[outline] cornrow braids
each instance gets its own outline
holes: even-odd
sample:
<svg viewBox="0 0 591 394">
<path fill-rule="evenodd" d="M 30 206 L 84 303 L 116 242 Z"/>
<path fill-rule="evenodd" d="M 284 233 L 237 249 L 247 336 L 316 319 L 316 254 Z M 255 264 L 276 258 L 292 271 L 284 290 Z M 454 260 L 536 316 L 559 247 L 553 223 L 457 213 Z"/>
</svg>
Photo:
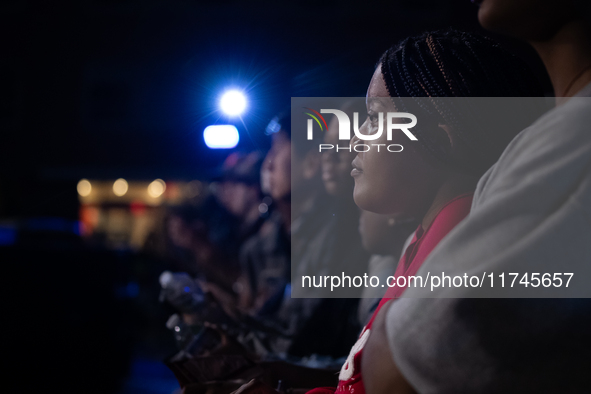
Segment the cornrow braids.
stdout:
<svg viewBox="0 0 591 394">
<path fill-rule="evenodd" d="M 496 161 L 502 150 L 519 130 L 504 130 L 501 125 L 491 133 L 491 122 L 492 110 L 487 113 L 480 107 L 463 102 L 459 106 L 456 101 L 442 99 L 449 97 L 543 97 L 543 89 L 525 62 L 509 52 L 492 39 L 478 34 L 448 29 L 448 30 L 428 32 L 418 36 L 405 39 L 385 52 L 379 62 L 388 93 L 399 111 L 421 114 L 421 124 L 415 128 L 424 147 L 442 162 L 480 174 Z M 445 124 L 451 129 L 455 139 L 475 153 L 459 162 L 450 156 L 451 146 L 440 137 L 439 124 Z M 541 114 L 542 108 L 532 111 L 531 121 Z M 518 111 L 520 108 L 509 108 L 509 111 Z M 396 100 L 405 97 L 413 99 Z M 482 149 L 491 146 L 496 149 Z"/>
<path fill-rule="evenodd" d="M 434 40 L 433 35 L 429 35 L 426 40 L 429 49 L 433 56 L 441 74 L 447 85 L 450 91 L 453 96 L 457 96 L 458 95 L 454 88 L 454 84 L 453 81 L 445 71 L 446 65 L 443 61 L 442 57 L 437 47 L 438 45 Z"/>
</svg>

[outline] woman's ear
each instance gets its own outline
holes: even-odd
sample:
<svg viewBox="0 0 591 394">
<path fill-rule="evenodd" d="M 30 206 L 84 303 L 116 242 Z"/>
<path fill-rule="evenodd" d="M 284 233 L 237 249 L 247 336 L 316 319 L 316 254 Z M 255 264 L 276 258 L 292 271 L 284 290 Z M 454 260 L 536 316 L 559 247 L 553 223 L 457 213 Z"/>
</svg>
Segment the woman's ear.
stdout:
<svg viewBox="0 0 591 394">
<path fill-rule="evenodd" d="M 452 128 L 447 125 L 442 124 L 438 124 L 438 127 L 444 131 L 447 137 L 447 141 L 449 142 L 450 150 L 454 151 L 457 146 L 457 141 L 455 141 L 455 138 L 452 132 Z"/>
<path fill-rule="evenodd" d="M 447 125 L 439 124 L 439 128 L 445 132 L 445 142 L 447 146 L 448 154 L 452 161 L 459 162 L 465 162 L 466 160 L 470 160 L 473 155 L 469 145 L 464 141 L 459 137 L 457 133 L 453 132 L 453 128 Z M 439 134 L 443 136 L 443 132 Z"/>
</svg>

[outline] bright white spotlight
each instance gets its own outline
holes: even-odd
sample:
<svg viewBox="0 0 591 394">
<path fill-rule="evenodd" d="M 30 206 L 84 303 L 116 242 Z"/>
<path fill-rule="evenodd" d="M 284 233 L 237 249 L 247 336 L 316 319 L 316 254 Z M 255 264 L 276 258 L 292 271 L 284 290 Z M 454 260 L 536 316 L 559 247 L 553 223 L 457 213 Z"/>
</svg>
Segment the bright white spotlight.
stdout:
<svg viewBox="0 0 591 394">
<path fill-rule="evenodd" d="M 246 106 L 246 98 L 243 93 L 237 90 L 231 90 L 224 93 L 220 101 L 220 106 L 223 112 L 230 116 L 236 116 L 241 114 L 245 110 Z"/>
<path fill-rule="evenodd" d="M 238 144 L 239 140 L 239 135 L 238 131 L 236 127 L 232 125 L 212 125 L 205 128 L 203 135 L 206 144 L 209 148 L 214 149 L 227 149 L 234 148 Z"/>
</svg>

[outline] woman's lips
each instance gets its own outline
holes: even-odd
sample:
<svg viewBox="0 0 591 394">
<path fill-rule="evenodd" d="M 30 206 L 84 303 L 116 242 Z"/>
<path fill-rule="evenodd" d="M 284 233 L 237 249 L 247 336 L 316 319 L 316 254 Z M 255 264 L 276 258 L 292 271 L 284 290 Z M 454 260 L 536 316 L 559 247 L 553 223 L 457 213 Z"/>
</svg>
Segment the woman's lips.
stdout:
<svg viewBox="0 0 591 394">
<path fill-rule="evenodd" d="M 356 157 L 352 162 L 352 164 L 353 168 L 351 172 L 351 176 L 354 177 L 362 174 L 363 172 L 363 171 L 358 161 L 358 157 Z"/>
</svg>

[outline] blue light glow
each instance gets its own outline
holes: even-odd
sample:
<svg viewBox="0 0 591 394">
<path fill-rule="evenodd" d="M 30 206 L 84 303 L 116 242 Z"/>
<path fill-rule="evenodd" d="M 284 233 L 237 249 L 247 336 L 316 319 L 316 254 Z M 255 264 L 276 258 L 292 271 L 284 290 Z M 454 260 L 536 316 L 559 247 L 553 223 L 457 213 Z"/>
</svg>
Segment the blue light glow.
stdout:
<svg viewBox="0 0 591 394">
<path fill-rule="evenodd" d="M 17 232 L 16 228 L 7 226 L 1 226 L 0 224 L 0 245 L 4 246 L 5 245 L 11 245 L 15 243 L 17 238 Z"/>
<path fill-rule="evenodd" d="M 239 141 L 239 133 L 236 127 L 232 125 L 212 125 L 205 128 L 203 135 L 206 144 L 209 148 L 214 149 L 230 149 L 236 147 Z"/>
<path fill-rule="evenodd" d="M 243 93 L 237 90 L 229 90 L 223 94 L 220 100 L 220 107 L 224 113 L 230 116 L 237 116 L 241 114 L 245 110 L 246 106 L 246 98 Z"/>
</svg>

